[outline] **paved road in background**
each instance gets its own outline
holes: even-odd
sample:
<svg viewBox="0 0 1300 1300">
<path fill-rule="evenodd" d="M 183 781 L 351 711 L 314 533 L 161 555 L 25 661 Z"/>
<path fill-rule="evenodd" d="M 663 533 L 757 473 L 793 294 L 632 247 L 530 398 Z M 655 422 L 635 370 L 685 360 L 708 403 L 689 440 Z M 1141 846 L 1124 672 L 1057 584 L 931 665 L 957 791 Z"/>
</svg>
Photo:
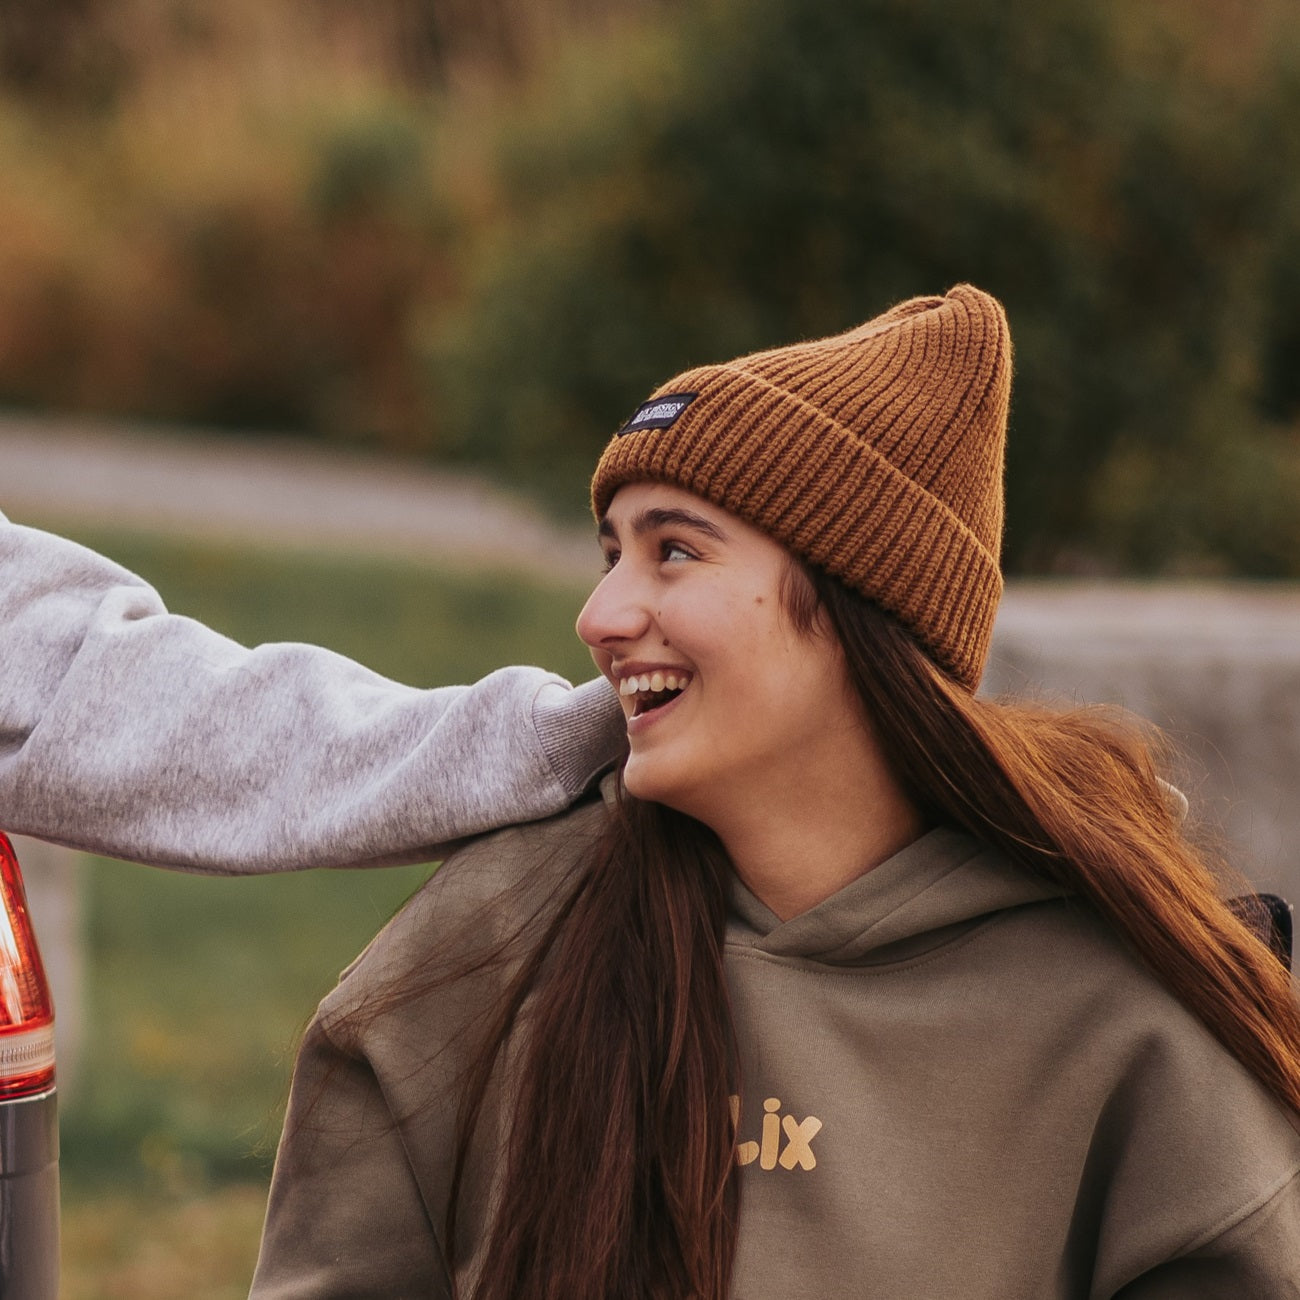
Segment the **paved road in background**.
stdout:
<svg viewBox="0 0 1300 1300">
<path fill-rule="evenodd" d="M 92 422 L 0 415 L 0 508 L 18 522 L 110 524 L 139 529 L 405 555 L 466 565 L 503 565 L 574 581 L 593 580 L 600 566 L 592 529 L 558 526 L 529 502 L 486 481 L 415 464 L 279 438 L 239 438 Z M 1199 648 L 1236 644 L 1246 657 L 1300 658 L 1300 587 L 1294 584 L 1077 582 L 1035 581 L 1012 584 L 998 622 L 999 634 L 1019 641 L 1037 634 L 1083 653 L 1089 645 L 1110 653 L 1117 643 L 1163 645 L 1174 657 Z"/>
<path fill-rule="evenodd" d="M 92 422 L 0 415 L 0 508 L 18 522 L 110 524 L 139 529 L 409 555 L 467 565 L 497 564 L 579 581 L 595 579 L 600 560 L 591 528 L 558 526 L 529 502 L 484 480 L 410 463 L 279 438 L 240 438 Z M 1163 643 L 1174 655 L 1197 646 L 1237 642 L 1248 656 L 1300 657 L 1300 585 L 1196 582 L 1164 583 L 1033 581 L 1012 584 L 999 619 L 999 631 L 1018 640 L 1038 630 L 1049 639 L 1109 650 L 1118 642 Z"/>
<path fill-rule="evenodd" d="M 440 472 L 419 465 L 275 438 L 236 438 L 198 433 L 182 437 L 146 428 L 0 415 L 0 507 L 15 521 L 108 523 L 133 528 L 417 556 L 464 565 L 501 565 L 566 579 L 594 577 L 600 565 L 592 529 L 557 526 L 527 502 L 479 479 Z"/>
</svg>

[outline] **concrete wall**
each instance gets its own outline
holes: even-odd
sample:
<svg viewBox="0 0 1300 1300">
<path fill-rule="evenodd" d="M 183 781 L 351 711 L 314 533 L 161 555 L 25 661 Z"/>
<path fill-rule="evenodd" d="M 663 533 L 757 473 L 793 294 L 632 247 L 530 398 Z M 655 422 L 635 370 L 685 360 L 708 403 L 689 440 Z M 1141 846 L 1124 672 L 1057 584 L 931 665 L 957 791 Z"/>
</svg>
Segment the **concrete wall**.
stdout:
<svg viewBox="0 0 1300 1300">
<path fill-rule="evenodd" d="M 1075 584 L 1019 583 L 1009 588 L 996 627 L 993 653 L 983 690 L 992 694 L 1030 689 L 1078 700 L 1120 704 L 1168 729 L 1191 757 L 1190 776 L 1183 781 L 1196 813 L 1221 827 L 1230 860 L 1259 886 L 1274 889 L 1300 905 L 1300 586 L 1256 584 Z"/>
</svg>

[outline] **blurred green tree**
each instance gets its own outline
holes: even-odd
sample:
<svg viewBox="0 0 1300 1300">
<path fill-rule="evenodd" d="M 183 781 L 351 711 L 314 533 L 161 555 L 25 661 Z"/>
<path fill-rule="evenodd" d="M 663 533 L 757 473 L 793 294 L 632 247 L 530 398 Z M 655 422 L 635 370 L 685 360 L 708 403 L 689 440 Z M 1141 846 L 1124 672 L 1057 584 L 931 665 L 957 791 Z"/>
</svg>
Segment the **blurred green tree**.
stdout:
<svg viewBox="0 0 1300 1300">
<path fill-rule="evenodd" d="M 621 58 L 568 62 L 500 148 L 501 219 L 463 255 L 469 268 L 459 309 L 440 314 L 427 338 L 441 444 L 576 505 L 594 456 L 620 417 L 654 384 L 689 363 L 846 328 L 900 297 L 971 279 L 1006 302 L 1019 352 L 1009 469 L 1008 565 L 1017 570 L 1129 567 L 1300 573 L 1300 534 L 1285 495 L 1297 483 L 1294 415 L 1298 253 L 1281 231 L 1293 219 L 1298 187 L 1279 134 L 1279 94 L 1271 82 L 1242 88 L 1200 75 L 1168 27 L 1162 44 L 1120 2 L 1045 0 L 1031 9 L 985 0 L 955 6 L 943 0 L 720 0 Z"/>
</svg>

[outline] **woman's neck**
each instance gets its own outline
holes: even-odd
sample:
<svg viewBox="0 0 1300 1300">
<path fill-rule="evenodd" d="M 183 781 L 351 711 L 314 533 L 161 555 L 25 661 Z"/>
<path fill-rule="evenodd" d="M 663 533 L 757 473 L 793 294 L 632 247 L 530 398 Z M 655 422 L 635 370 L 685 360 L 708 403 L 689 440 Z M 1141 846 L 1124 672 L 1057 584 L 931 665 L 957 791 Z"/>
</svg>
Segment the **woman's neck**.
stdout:
<svg viewBox="0 0 1300 1300">
<path fill-rule="evenodd" d="M 817 905 L 921 836 L 925 829 L 923 818 L 884 763 L 872 742 L 852 755 L 841 754 L 831 763 L 798 765 L 764 788 L 749 786 L 713 803 L 705 819 L 724 845 L 742 882 L 776 915 L 785 921 Z"/>
</svg>

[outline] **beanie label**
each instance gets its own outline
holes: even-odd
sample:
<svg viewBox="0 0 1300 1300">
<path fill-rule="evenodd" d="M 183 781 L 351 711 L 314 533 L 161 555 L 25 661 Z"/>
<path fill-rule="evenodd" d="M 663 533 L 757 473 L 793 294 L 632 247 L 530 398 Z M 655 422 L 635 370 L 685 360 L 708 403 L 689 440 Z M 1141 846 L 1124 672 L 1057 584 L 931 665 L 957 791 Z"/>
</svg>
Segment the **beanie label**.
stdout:
<svg viewBox="0 0 1300 1300">
<path fill-rule="evenodd" d="M 617 432 L 619 436 L 646 429 L 661 429 L 669 427 L 679 418 L 688 405 L 698 397 L 698 393 L 677 393 L 654 398 L 641 405 Z"/>
</svg>

